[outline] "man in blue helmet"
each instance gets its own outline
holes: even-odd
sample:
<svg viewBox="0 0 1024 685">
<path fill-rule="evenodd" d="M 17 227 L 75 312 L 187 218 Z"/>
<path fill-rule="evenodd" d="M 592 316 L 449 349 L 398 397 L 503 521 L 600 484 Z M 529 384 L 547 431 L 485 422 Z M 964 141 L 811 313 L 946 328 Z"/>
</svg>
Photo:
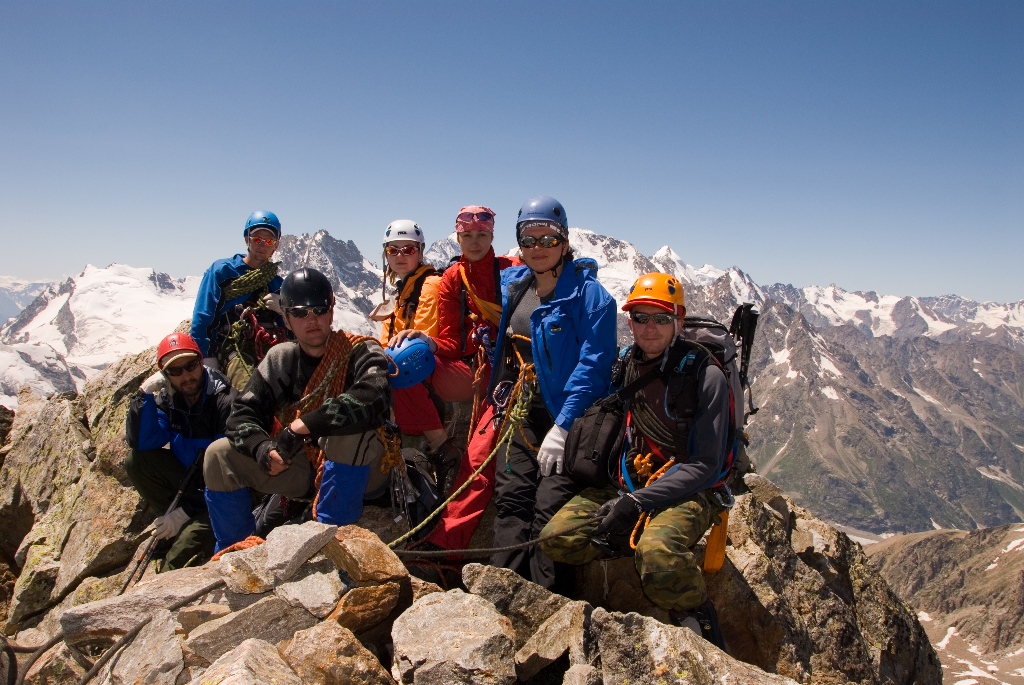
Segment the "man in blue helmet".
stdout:
<svg viewBox="0 0 1024 685">
<path fill-rule="evenodd" d="M 268 211 L 256 211 L 251 214 L 246 223 L 243 233 L 248 252 L 215 261 L 204 274 L 197 296 L 192 319 L 190 334 L 202 350 L 205 365 L 213 369 L 223 371 L 233 386 L 238 389 L 243 388 L 257 362 L 254 349 L 232 338 L 231 329 L 245 307 L 256 308 L 265 301 L 271 310 L 263 308 L 257 317 L 260 324 L 276 324 L 276 301 L 266 296 L 280 293 L 282 278 L 277 274 L 278 264 L 270 261 L 281 237 L 281 225 L 276 215 Z"/>
</svg>

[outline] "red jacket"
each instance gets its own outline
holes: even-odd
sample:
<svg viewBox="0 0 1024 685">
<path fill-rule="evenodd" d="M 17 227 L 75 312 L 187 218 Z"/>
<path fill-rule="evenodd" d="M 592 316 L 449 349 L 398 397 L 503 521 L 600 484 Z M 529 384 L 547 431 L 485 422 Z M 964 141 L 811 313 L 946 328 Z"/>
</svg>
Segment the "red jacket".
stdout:
<svg viewBox="0 0 1024 685">
<path fill-rule="evenodd" d="M 496 257 L 492 248 L 480 261 L 470 263 L 462 257 L 444 271 L 439 288 L 437 308 L 438 318 L 438 334 L 434 339 L 437 344 L 437 355 L 448 359 L 457 359 L 475 355 L 478 347 L 471 334 L 478 322 L 484 322 L 482 315 L 467 292 L 464 296 L 465 289 L 458 265 L 463 265 L 468 281 L 479 299 L 500 304 L 500 280 L 498 276 L 500 270 L 520 264 L 519 260 L 503 256 Z M 468 315 L 463 316 L 462 301 L 477 318 L 477 323 Z M 496 325 L 489 325 L 491 341 L 496 340 Z"/>
</svg>

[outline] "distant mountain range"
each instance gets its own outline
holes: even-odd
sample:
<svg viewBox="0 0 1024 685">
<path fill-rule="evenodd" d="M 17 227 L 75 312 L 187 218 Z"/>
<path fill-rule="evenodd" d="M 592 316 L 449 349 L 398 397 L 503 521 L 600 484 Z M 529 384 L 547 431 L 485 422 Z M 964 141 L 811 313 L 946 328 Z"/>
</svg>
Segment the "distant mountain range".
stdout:
<svg viewBox="0 0 1024 685">
<path fill-rule="evenodd" d="M 627 242 L 574 227 L 570 238 L 577 255 L 597 260 L 599 278 L 621 304 L 637 275 L 656 270 L 672 273 L 685 284 L 688 313 L 728 320 L 740 302 L 754 302 L 762 314 L 751 362 L 755 404 L 761 408 L 747 426 L 756 466 L 818 515 L 838 523 L 877 534 L 943 528 L 969 529 L 1017 522 L 1024 517 L 1024 303 L 978 303 L 955 296 L 917 298 L 846 291 L 836 286 L 799 288 L 780 284 L 760 286 L 738 268 L 693 267 L 667 246 L 648 258 Z M 13 406 L 18 386 L 27 384 L 42 393 L 79 389 L 85 379 L 125 354 L 151 346 L 190 315 L 198 277 L 176 280 L 149 270 L 113 265 L 103 269 L 92 267 L 60 284 L 50 284 L 0 331 L 0 402 Z M 368 334 L 377 330 L 365 316 L 381 298 L 382 272 L 349 241 L 337 240 L 322 230 L 314 235 L 284 236 L 278 255 L 285 272 L 309 264 L 327 273 L 337 292 L 336 325 Z M 452 235 L 432 245 L 426 256 L 441 267 L 459 250 Z"/>
</svg>

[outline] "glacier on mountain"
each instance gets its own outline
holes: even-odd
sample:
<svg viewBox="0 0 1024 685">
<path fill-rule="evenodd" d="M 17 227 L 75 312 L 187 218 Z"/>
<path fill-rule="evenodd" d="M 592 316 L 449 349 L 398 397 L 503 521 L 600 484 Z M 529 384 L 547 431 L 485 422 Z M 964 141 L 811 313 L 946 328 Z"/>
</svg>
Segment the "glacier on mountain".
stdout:
<svg viewBox="0 0 1024 685">
<path fill-rule="evenodd" d="M 0 278 L 0 294 L 40 292 L 18 315 L 0 328 L 0 376 L 3 380 L 0 402 L 13 407 L 19 382 L 46 394 L 76 389 L 89 377 L 122 356 L 148 348 L 190 316 L 199 279 L 196 275 L 176 280 L 150 269 L 114 264 L 103 269 L 88 265 L 81 274 L 59 283 L 34 284 L 22 279 Z M 1024 301 L 1008 304 L 978 303 L 953 295 L 925 298 L 887 296 L 869 292 L 846 291 L 835 285 L 798 288 L 782 284 L 760 286 L 739 268 L 693 267 L 667 245 L 648 258 L 628 242 L 580 228 L 570 228 L 570 241 L 578 257 L 594 258 L 598 265 L 598 277 L 621 306 L 636 276 L 656 269 L 674 275 L 685 285 L 689 314 L 726 317 L 742 302 L 749 301 L 762 308 L 770 301 L 781 302 L 804 315 L 813 327 L 851 325 L 870 336 L 955 338 L 959 336 L 1024 347 Z M 365 317 L 381 299 L 383 271 L 361 253 L 352 241 L 338 240 L 322 229 L 312 235 L 284 235 L 276 257 L 283 273 L 308 265 L 327 273 L 336 293 L 335 326 L 363 334 L 375 334 L 378 327 Z M 432 244 L 425 254 L 426 260 L 442 268 L 459 252 L 454 232 Z M 838 373 L 838 367 L 822 358 L 821 371 Z M 791 368 L 784 376 L 793 379 L 799 373 Z M 787 355 L 776 363 L 789 363 Z"/>
</svg>

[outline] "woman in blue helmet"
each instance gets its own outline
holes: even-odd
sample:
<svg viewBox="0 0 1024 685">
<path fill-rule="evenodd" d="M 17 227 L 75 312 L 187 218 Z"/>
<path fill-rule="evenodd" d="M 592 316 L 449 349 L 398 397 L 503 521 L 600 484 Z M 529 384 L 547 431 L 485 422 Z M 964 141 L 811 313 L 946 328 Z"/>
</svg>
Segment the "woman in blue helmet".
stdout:
<svg viewBox="0 0 1024 685">
<path fill-rule="evenodd" d="M 494 537 L 495 547 L 510 546 L 536 538 L 549 519 L 576 493 L 577 487 L 563 470 L 565 438 L 574 420 L 608 391 L 616 348 L 616 302 L 596 278 L 597 263 L 589 259 L 575 260 L 568 242 L 568 225 L 564 208 L 556 199 L 542 195 L 526 202 L 520 211 L 515 230 L 524 265 L 505 269 L 501 279 L 502 313 L 495 350 L 494 368 L 489 393 L 497 406 L 508 408 L 515 399 L 508 397 L 519 381 L 532 386 L 533 398 L 527 415 L 510 443 L 497 454 Z M 549 589 L 555 586 L 555 565 L 538 547 L 492 555 L 491 564 L 512 569 Z"/>
</svg>

